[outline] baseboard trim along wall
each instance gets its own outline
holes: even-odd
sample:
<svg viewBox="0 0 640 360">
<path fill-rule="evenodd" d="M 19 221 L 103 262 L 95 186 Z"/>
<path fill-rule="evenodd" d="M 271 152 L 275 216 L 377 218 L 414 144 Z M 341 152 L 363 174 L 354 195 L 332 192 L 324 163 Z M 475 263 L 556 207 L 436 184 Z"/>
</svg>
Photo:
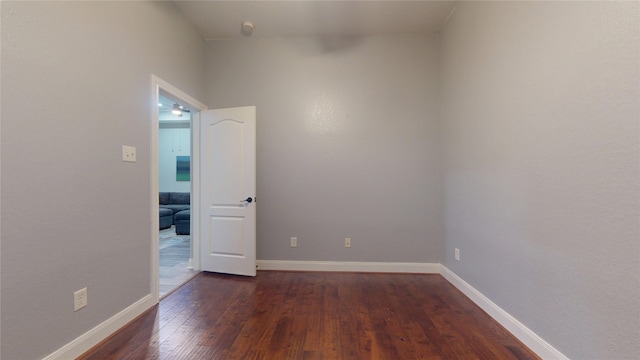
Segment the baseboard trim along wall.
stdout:
<svg viewBox="0 0 640 360">
<path fill-rule="evenodd" d="M 440 263 L 394 263 L 372 262 L 347 262 L 325 261 L 297 261 L 275 260 L 257 260 L 257 270 L 305 271 L 364 272 L 397 273 L 440 273 Z"/>
<path fill-rule="evenodd" d="M 496 304 L 449 269 L 442 265 L 441 268 L 441 275 L 453 285 L 461 291 L 477 305 L 481 308 L 535 353 L 543 359 L 570 360 L 564 355 L 527 327 Z"/>
<path fill-rule="evenodd" d="M 443 265 L 436 263 L 395 263 L 361 262 L 307 261 L 259 260 L 256 263 L 259 270 L 303 271 L 354 272 L 407 273 L 440 274 L 448 281 L 457 288 L 541 358 L 546 359 L 569 360 L 568 358 L 484 295 Z M 66 360 L 78 357 L 118 330 L 156 304 L 153 296 L 149 294 L 143 298 L 45 358 L 42 360 Z"/>
<path fill-rule="evenodd" d="M 155 305 L 156 303 L 153 296 L 149 294 L 102 323 L 46 357 L 42 360 L 63 360 L 74 359 L 80 356 L 130 322 Z"/>
</svg>

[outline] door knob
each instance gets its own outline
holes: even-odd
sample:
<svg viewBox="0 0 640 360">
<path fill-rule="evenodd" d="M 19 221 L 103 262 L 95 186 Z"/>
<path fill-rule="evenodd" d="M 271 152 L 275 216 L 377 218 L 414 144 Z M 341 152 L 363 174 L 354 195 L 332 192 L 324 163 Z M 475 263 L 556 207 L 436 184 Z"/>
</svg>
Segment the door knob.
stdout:
<svg viewBox="0 0 640 360">
<path fill-rule="evenodd" d="M 253 201 L 252 197 L 248 197 L 247 199 L 241 200 L 241 202 L 246 202 L 251 203 Z"/>
</svg>

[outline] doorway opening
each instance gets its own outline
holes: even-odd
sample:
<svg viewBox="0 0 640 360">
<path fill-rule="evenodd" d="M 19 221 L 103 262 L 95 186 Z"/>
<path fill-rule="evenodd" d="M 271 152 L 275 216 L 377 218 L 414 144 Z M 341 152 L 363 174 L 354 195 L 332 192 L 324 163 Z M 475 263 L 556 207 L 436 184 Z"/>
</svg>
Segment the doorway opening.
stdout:
<svg viewBox="0 0 640 360">
<path fill-rule="evenodd" d="M 195 276 L 200 271 L 198 223 L 199 171 L 195 164 L 199 164 L 198 147 L 198 136 L 192 136 L 198 133 L 198 121 L 200 111 L 206 109 L 204 105 L 178 89 L 152 75 L 153 114 L 151 130 L 151 169 L 152 257 L 152 268 L 151 291 L 157 301 L 170 293 Z"/>
<path fill-rule="evenodd" d="M 158 146 L 159 219 L 159 296 L 162 298 L 192 278 L 197 272 L 193 270 L 193 250 L 191 232 L 191 133 L 191 110 L 180 100 L 176 99 L 161 89 L 159 96 L 158 109 L 159 113 Z"/>
</svg>

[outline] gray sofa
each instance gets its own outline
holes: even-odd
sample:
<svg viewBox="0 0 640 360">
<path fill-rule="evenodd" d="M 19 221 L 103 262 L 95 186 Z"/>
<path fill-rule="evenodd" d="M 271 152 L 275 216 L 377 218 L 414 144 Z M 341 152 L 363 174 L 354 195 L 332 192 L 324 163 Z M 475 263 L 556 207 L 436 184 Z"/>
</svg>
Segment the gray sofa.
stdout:
<svg viewBox="0 0 640 360">
<path fill-rule="evenodd" d="M 185 221 L 188 223 L 190 219 L 190 192 L 159 192 L 160 224 L 160 229 L 168 228 L 172 225 L 176 224 L 176 214 L 181 213 L 179 217 L 181 223 L 180 230 L 181 234 L 185 234 Z M 186 226 L 186 234 L 189 234 L 188 226 Z"/>
<path fill-rule="evenodd" d="M 160 230 L 164 229 L 169 228 L 171 227 L 174 221 L 174 218 L 172 210 L 164 208 L 160 208 L 159 211 L 159 228 Z"/>
</svg>

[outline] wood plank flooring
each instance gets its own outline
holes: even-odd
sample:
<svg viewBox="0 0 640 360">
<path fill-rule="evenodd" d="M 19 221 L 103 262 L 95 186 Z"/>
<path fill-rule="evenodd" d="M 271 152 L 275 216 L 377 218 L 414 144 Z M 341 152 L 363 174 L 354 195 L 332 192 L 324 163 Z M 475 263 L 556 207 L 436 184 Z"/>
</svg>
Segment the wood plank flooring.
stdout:
<svg viewBox="0 0 640 360">
<path fill-rule="evenodd" d="M 331 273 L 260 271 L 255 278 L 202 273 L 163 300 L 160 304 L 96 348 L 79 358 L 83 360 L 106 359 L 265 359 L 273 360 L 286 359 L 511 359 L 540 359 L 443 278 L 439 275 L 405 274 Z"/>
</svg>

